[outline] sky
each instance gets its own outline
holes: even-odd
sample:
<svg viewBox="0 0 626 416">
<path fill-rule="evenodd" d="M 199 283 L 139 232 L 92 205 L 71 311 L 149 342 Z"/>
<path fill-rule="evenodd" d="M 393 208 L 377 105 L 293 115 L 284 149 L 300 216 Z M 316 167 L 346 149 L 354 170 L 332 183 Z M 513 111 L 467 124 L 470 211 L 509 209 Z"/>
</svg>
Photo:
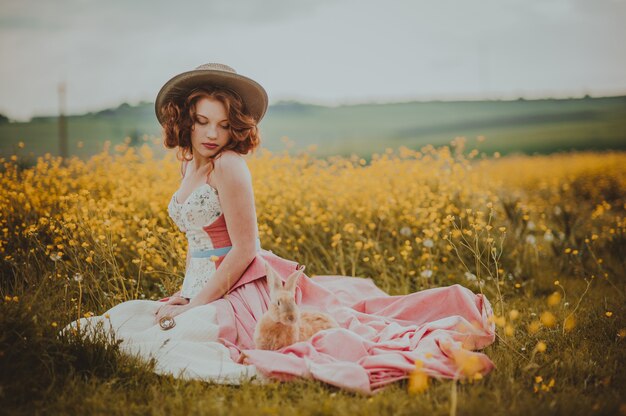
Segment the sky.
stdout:
<svg viewBox="0 0 626 416">
<path fill-rule="evenodd" d="M 626 95 L 626 0 L 252 0 L 181 0 L 176 2 L 160 0 L 9 0 L 0 0 L 0 112 L 15 120 L 27 120 L 33 116 L 58 114 L 59 108 L 58 85 L 66 83 L 67 114 L 76 114 L 145 101 L 153 102 L 160 87 L 173 76 L 207 62 L 222 62 L 260 83 L 267 90 L 271 104 L 284 99 L 329 105 L 440 99 L 499 99 Z"/>
</svg>

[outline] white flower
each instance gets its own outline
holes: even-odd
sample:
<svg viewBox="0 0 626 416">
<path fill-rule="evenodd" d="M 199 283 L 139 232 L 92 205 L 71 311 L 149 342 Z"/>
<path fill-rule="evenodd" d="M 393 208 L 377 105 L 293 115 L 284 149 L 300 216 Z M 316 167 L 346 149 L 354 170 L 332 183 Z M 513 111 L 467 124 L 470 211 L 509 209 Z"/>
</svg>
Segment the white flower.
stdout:
<svg viewBox="0 0 626 416">
<path fill-rule="evenodd" d="M 526 237 L 526 241 L 528 244 L 535 245 L 536 243 L 536 239 L 534 235 L 530 234 Z"/>
<path fill-rule="evenodd" d="M 432 270 L 428 269 L 424 269 L 420 274 L 420 276 L 425 278 L 429 278 L 431 277 L 433 273 Z"/>
<path fill-rule="evenodd" d="M 468 272 L 465 273 L 465 278 L 469 281 L 476 281 L 477 279 L 476 275 L 472 273 Z"/>
<path fill-rule="evenodd" d="M 428 248 L 432 248 L 434 245 L 433 240 L 431 239 L 426 239 L 423 241 L 423 245 Z"/>
<path fill-rule="evenodd" d="M 528 221 L 527 226 L 528 229 L 530 230 L 534 230 L 536 227 L 534 222 L 532 221 Z"/>
<path fill-rule="evenodd" d="M 83 281 L 83 275 L 78 272 L 77 271 L 74 275 L 73 279 L 77 282 L 79 282 L 79 283 Z"/>
<path fill-rule="evenodd" d="M 411 231 L 410 227 L 405 226 L 400 229 L 400 234 L 407 237 L 411 235 Z"/>
<path fill-rule="evenodd" d="M 55 254 L 50 255 L 50 259 L 54 261 L 55 262 L 61 259 L 61 255 L 60 257 L 57 253 L 53 253 Z"/>
<path fill-rule="evenodd" d="M 545 241 L 550 242 L 554 240 L 554 236 L 550 230 L 547 230 L 544 235 L 543 237 Z"/>
<path fill-rule="evenodd" d="M 555 205 L 553 212 L 554 210 L 554 214 L 558 216 L 559 215 L 562 213 L 562 209 L 557 205 L 556 207 Z"/>
</svg>

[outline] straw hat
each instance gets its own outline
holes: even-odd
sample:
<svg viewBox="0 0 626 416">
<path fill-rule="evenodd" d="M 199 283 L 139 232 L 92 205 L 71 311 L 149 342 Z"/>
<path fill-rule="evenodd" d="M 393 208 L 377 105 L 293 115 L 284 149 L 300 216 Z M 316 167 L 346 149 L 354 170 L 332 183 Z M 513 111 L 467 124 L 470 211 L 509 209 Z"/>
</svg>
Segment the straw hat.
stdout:
<svg viewBox="0 0 626 416">
<path fill-rule="evenodd" d="M 242 98 L 246 111 L 255 118 L 257 123 L 263 118 L 268 106 L 268 97 L 264 88 L 254 80 L 239 74 L 230 66 L 218 63 L 208 63 L 199 66 L 193 70 L 178 74 L 165 83 L 157 95 L 155 103 L 155 110 L 159 123 L 164 124 L 159 110 L 170 101 L 174 100 L 179 102 L 185 99 L 192 90 L 198 87 L 205 87 L 218 86 L 235 92 Z"/>
</svg>

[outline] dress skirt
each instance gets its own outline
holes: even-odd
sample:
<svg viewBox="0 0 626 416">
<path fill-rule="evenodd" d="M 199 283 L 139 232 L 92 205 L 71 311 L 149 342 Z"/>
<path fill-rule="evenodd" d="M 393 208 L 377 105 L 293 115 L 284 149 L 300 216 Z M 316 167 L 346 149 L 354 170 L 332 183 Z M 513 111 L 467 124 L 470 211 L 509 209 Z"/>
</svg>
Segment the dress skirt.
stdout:
<svg viewBox="0 0 626 416">
<path fill-rule="evenodd" d="M 270 298 L 262 261 L 267 261 L 284 280 L 299 264 L 262 249 L 242 277 L 223 298 L 188 311 L 175 317 L 176 324 L 171 330 L 163 331 L 156 321 L 154 313 L 168 298 L 159 301 L 133 300 L 121 303 L 100 315 L 72 322 L 65 329 L 80 327 L 89 331 L 100 325 L 119 340 L 123 352 L 155 360 L 155 372 L 187 379 L 199 379 L 221 383 L 237 384 L 244 380 L 289 380 L 299 377 L 319 380 L 347 390 L 369 394 L 395 381 L 407 378 L 418 359 L 423 362 L 422 370 L 429 376 L 439 378 L 461 378 L 468 359 L 475 371 L 485 375 L 495 367 L 484 353 L 477 351 L 491 344 L 495 338 L 492 307 L 486 297 L 458 284 L 428 289 L 406 295 L 390 296 L 377 287 L 371 279 L 340 276 L 299 276 L 296 291 L 296 302 L 301 308 L 320 310 L 333 316 L 340 327 L 317 332 L 312 338 L 275 351 L 256 350 L 254 346 L 253 336 L 256 323 L 267 309 Z"/>
</svg>

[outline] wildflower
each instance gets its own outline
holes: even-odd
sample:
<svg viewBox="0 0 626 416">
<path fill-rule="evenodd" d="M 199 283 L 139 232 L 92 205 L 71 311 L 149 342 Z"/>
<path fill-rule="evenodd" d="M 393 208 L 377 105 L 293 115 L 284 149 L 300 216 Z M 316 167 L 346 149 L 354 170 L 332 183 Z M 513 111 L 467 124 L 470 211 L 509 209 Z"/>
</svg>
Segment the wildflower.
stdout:
<svg viewBox="0 0 626 416">
<path fill-rule="evenodd" d="M 554 240 L 554 236 L 550 230 L 547 230 L 544 234 L 543 239 L 548 242 L 552 242 Z"/>
<path fill-rule="evenodd" d="M 527 226 L 528 229 L 530 230 L 534 230 L 536 227 L 534 222 L 532 221 L 528 221 Z"/>
<path fill-rule="evenodd" d="M 563 327 L 565 331 L 570 331 L 575 327 L 576 323 L 575 319 L 573 315 L 570 315 L 564 320 Z"/>
<path fill-rule="evenodd" d="M 541 314 L 540 319 L 542 324 L 547 327 L 553 327 L 556 323 L 556 319 L 554 315 L 550 312 L 546 311 Z"/>
<path fill-rule="evenodd" d="M 474 377 L 475 374 L 482 371 L 484 366 L 477 354 L 467 350 L 463 348 L 461 348 L 453 352 L 453 358 L 460 371 L 467 377 Z"/>
<path fill-rule="evenodd" d="M 539 341 L 535 347 L 535 351 L 540 352 L 538 353 L 543 353 L 545 352 L 547 348 L 546 344 L 542 341 Z"/>
<path fill-rule="evenodd" d="M 467 271 L 464 275 L 466 279 L 466 280 L 471 281 L 476 281 L 477 279 L 476 275 L 472 273 L 468 272 Z"/>
<path fill-rule="evenodd" d="M 502 226 L 500 228 L 499 226 L 499 231 L 503 233 L 506 231 L 506 227 Z"/>
<path fill-rule="evenodd" d="M 432 248 L 434 245 L 433 240 L 431 239 L 426 239 L 423 241 L 423 245 L 428 248 Z"/>
<path fill-rule="evenodd" d="M 432 270 L 428 269 L 424 270 L 420 273 L 420 276 L 425 278 L 429 278 L 431 277 L 433 273 Z"/>
<path fill-rule="evenodd" d="M 414 394 L 418 394 L 423 392 L 427 390 L 429 385 L 429 378 L 427 374 L 423 371 L 423 362 L 420 360 L 416 360 L 414 369 L 409 376 L 409 382 L 408 389 L 409 393 Z"/>
<path fill-rule="evenodd" d="M 56 328 L 58 326 L 57 322 L 52 322 L 51 325 L 52 327 Z"/>
<path fill-rule="evenodd" d="M 541 325 L 540 321 L 534 320 L 536 321 L 531 322 L 527 327 L 528 332 L 531 334 L 533 334 L 539 331 Z"/>
<path fill-rule="evenodd" d="M 507 324 L 504 329 L 504 332 L 506 336 L 513 336 L 514 334 L 514 327 L 509 324 Z"/>
<path fill-rule="evenodd" d="M 609 311 L 608 311 L 604 314 L 608 317 L 611 317 L 613 314 L 613 312 Z"/>
<path fill-rule="evenodd" d="M 553 306 L 557 305 L 561 302 L 562 298 L 561 293 L 556 291 L 555 291 L 547 298 L 547 302 L 549 306 Z"/>
<path fill-rule="evenodd" d="M 510 311 L 509 312 L 509 318 L 512 320 L 514 320 L 518 318 L 519 316 L 519 311 L 515 309 L 514 309 Z"/>
<path fill-rule="evenodd" d="M 506 323 L 506 320 L 504 316 L 492 315 L 489 317 L 489 321 L 491 322 L 495 322 L 496 325 L 502 327 L 504 327 Z"/>
<path fill-rule="evenodd" d="M 405 226 L 400 229 L 400 234 L 407 237 L 411 235 L 411 228 L 406 226 Z"/>
<path fill-rule="evenodd" d="M 74 280 L 79 283 L 83 281 L 83 275 L 81 273 L 77 272 L 76 272 L 73 277 Z"/>
<path fill-rule="evenodd" d="M 544 379 L 540 376 L 535 376 L 535 383 L 541 383 L 543 380 Z"/>
<path fill-rule="evenodd" d="M 58 253 L 54 253 L 50 255 L 50 259 L 55 262 L 61 259 L 61 257 Z"/>
<path fill-rule="evenodd" d="M 19 301 L 19 297 L 17 296 L 13 296 L 12 301 L 17 302 Z"/>
<path fill-rule="evenodd" d="M 531 234 L 526 237 L 526 242 L 531 245 L 535 245 L 536 243 L 536 239 L 534 235 Z"/>
</svg>

